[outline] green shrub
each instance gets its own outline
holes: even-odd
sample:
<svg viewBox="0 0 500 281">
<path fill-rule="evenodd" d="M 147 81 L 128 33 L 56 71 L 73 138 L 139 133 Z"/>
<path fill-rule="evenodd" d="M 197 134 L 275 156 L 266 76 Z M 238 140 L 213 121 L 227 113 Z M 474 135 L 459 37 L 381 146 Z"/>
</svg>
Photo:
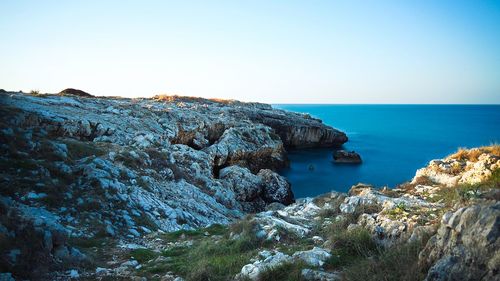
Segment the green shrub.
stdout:
<svg viewBox="0 0 500 281">
<path fill-rule="evenodd" d="M 380 250 L 370 234 L 366 229 L 358 228 L 348 231 L 344 228 L 342 228 L 331 234 L 330 239 L 332 243 L 332 257 L 327 262 L 327 268 L 337 268 L 351 264 L 361 259 L 365 259 L 377 254 Z"/>
<path fill-rule="evenodd" d="M 256 249 L 260 246 L 246 236 L 236 240 L 224 239 L 221 241 L 215 241 L 207 239 L 197 243 L 191 247 L 182 247 L 174 248 L 164 252 L 163 255 L 170 259 L 160 267 L 155 266 L 150 273 L 156 272 L 157 273 L 164 272 L 157 270 L 162 268 L 168 271 L 172 271 L 186 278 L 186 280 L 228 280 L 240 271 L 243 266 L 248 263 L 251 258 L 256 255 Z"/>
</svg>

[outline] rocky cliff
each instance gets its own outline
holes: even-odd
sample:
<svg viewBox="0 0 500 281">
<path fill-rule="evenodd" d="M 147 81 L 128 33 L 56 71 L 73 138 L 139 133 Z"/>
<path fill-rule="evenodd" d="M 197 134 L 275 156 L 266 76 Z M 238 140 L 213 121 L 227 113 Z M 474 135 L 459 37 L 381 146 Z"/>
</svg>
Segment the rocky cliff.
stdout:
<svg viewBox="0 0 500 281">
<path fill-rule="evenodd" d="M 90 278 L 142 278 L 166 280 L 394 280 L 499 280 L 499 260 L 500 214 L 498 205 L 500 185 L 500 146 L 465 150 L 466 155 L 462 157 L 455 155 L 439 160 L 434 160 L 426 167 L 418 171 L 414 179 L 395 188 L 377 188 L 364 184 L 354 185 L 348 193 L 331 192 L 315 198 L 302 199 L 287 206 L 277 203 L 268 204 L 265 211 L 250 215 L 233 223 L 228 227 L 216 225 L 192 231 L 178 231 L 166 234 L 155 232 L 141 237 L 136 244 L 123 244 L 118 252 L 115 246 L 106 246 L 111 251 L 115 251 L 113 262 L 94 271 L 82 271 L 82 276 Z M 467 184 L 448 185 L 424 176 L 422 171 L 435 169 L 435 163 L 459 160 L 461 169 L 441 170 L 442 176 L 460 176 Z M 233 179 L 249 177 L 234 166 L 221 171 L 221 176 L 234 175 Z M 475 182 L 479 165 L 484 176 Z M 259 185 L 257 177 L 253 179 L 254 184 Z"/>
<path fill-rule="evenodd" d="M 36 264 L 30 270 L 46 270 L 45 263 L 32 262 L 32 259 L 47 260 L 47 255 L 63 262 L 82 259 L 84 255 L 71 245 L 71 239 L 101 236 L 132 240 L 154 231 L 171 231 L 209 226 L 213 224 L 226 224 L 251 212 L 261 211 L 272 202 L 289 204 L 295 201 L 289 183 L 274 171 L 287 165 L 286 148 L 315 147 L 342 145 L 347 139 L 345 134 L 309 116 L 275 109 L 265 104 L 171 96 L 158 96 L 149 99 L 99 98 L 72 89 L 58 95 L 28 94 L 4 91 L 0 93 L 0 161 L 1 171 L 0 206 L 2 210 L 1 232 L 4 267 L 22 271 L 19 261 Z M 31 236 L 38 248 L 28 249 L 22 235 Z"/>
<path fill-rule="evenodd" d="M 418 171 L 412 180 L 399 186 L 378 188 L 365 184 L 355 185 L 347 194 L 334 192 L 295 202 L 290 184 L 274 170 L 287 164 L 286 150 L 290 148 L 339 145 L 348 140 L 344 134 L 308 116 L 274 109 L 264 104 L 165 96 L 145 99 L 99 98 L 70 92 L 59 95 L 29 95 L 18 93 L 0 93 L 0 167 L 0 280 L 26 279 L 41 280 L 263 280 L 498 280 L 500 214 L 498 205 L 500 185 L 500 146 L 493 146 L 461 151 L 444 159 L 434 160 Z"/>
</svg>

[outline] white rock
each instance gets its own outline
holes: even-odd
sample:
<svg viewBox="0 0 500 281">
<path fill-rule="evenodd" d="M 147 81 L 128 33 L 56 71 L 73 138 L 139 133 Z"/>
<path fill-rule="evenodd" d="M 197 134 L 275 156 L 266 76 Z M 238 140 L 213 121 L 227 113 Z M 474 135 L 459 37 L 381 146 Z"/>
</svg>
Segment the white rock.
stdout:
<svg viewBox="0 0 500 281">
<path fill-rule="evenodd" d="M 295 252 L 292 257 L 296 259 L 299 259 L 303 261 L 310 266 L 315 267 L 322 267 L 327 260 L 331 257 L 330 253 L 324 249 L 318 247 L 314 247 L 312 250 Z"/>
</svg>

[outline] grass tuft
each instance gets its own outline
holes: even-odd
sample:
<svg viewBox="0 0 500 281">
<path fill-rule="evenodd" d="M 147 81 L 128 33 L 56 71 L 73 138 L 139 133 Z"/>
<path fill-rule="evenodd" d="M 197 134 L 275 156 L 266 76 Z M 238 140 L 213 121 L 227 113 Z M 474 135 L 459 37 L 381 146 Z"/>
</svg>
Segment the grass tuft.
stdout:
<svg viewBox="0 0 500 281">
<path fill-rule="evenodd" d="M 259 281 L 299 281 L 304 280 L 301 273 L 302 269 L 308 267 L 302 262 L 297 262 L 293 263 L 285 263 L 268 269 L 262 272 L 259 276 Z"/>
<path fill-rule="evenodd" d="M 158 257 L 160 254 L 152 250 L 148 249 L 135 249 L 130 252 L 130 258 L 137 260 L 141 264 L 154 259 Z"/>
</svg>

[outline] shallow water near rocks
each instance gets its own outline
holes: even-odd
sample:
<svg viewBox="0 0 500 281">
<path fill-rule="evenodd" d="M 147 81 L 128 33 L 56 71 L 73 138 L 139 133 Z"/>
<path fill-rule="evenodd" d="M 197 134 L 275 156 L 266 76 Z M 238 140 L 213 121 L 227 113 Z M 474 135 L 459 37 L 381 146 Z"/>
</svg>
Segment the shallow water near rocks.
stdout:
<svg viewBox="0 0 500 281">
<path fill-rule="evenodd" d="M 315 105 L 279 104 L 272 107 L 293 111 L 307 113 L 323 120 L 323 122 L 347 133 L 349 140 L 341 149 L 354 150 L 360 154 L 363 161 L 362 165 L 344 164 L 333 164 L 332 159 L 333 149 L 312 149 L 289 151 L 290 167 L 279 172 L 292 183 L 292 188 L 296 198 L 319 195 L 333 190 L 345 192 L 353 185 L 359 182 L 370 183 L 380 187 L 385 186 L 393 187 L 412 178 L 416 170 L 426 165 L 430 160 L 444 157 L 462 147 L 474 147 L 500 142 L 500 105 Z"/>
</svg>

